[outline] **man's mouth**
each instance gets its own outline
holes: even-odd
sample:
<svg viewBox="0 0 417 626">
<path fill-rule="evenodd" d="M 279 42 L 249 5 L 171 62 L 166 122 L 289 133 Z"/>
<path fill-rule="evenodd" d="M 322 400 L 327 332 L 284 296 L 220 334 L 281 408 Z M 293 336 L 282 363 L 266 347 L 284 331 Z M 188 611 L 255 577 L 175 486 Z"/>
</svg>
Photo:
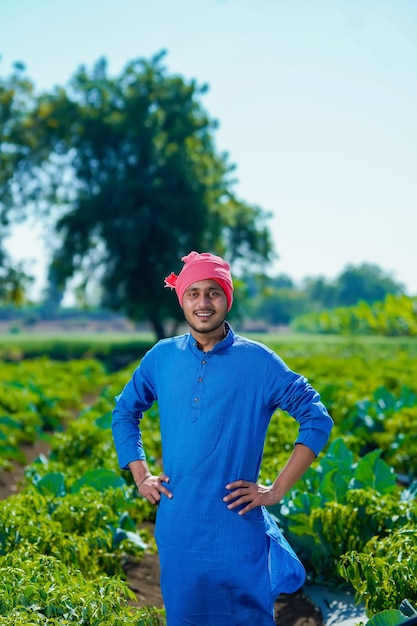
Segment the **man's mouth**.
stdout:
<svg viewBox="0 0 417 626">
<path fill-rule="evenodd" d="M 201 318 L 207 318 L 214 314 L 214 312 L 212 311 L 199 311 L 195 313 L 196 315 L 197 316 Z"/>
</svg>

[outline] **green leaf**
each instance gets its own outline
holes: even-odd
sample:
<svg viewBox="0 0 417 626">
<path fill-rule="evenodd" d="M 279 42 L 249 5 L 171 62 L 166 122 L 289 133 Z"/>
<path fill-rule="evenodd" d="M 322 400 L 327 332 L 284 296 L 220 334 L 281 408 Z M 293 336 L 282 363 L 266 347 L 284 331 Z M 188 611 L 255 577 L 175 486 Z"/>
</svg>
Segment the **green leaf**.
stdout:
<svg viewBox="0 0 417 626">
<path fill-rule="evenodd" d="M 407 622 L 409 620 L 398 610 L 387 610 L 375 615 L 372 619 L 367 622 L 365 626 L 399 626 L 399 625 Z"/>
<path fill-rule="evenodd" d="M 118 545 L 121 541 L 126 540 L 130 541 L 135 545 L 144 549 L 146 549 L 147 545 L 142 539 L 139 534 L 131 531 L 127 531 L 121 528 L 115 530 L 113 537 L 113 545 Z"/>
<path fill-rule="evenodd" d="M 4 416 L 0 416 L 0 424 L 2 424 L 14 429 L 21 429 L 22 425 L 20 421 L 15 420 L 6 415 Z"/>
<path fill-rule="evenodd" d="M 325 501 L 329 502 L 334 501 L 339 502 L 343 502 L 347 493 L 351 476 L 351 471 L 348 475 L 341 472 L 336 468 L 333 468 L 324 475 L 321 485 L 321 493 Z"/>
<path fill-rule="evenodd" d="M 111 488 L 114 489 L 126 486 L 126 482 L 121 476 L 117 475 L 114 471 L 106 469 L 98 469 L 87 472 L 78 480 L 72 485 L 71 492 L 76 494 L 82 487 L 91 487 L 99 491 L 104 491 Z"/>
<path fill-rule="evenodd" d="M 374 489 L 380 493 L 388 493 L 394 490 L 396 485 L 396 481 L 395 476 L 392 470 L 383 460 L 379 458 L 381 454 L 381 450 L 374 450 L 366 455 L 359 461 L 354 473 L 353 484 L 353 488 L 370 488 Z"/>
<path fill-rule="evenodd" d="M 100 428 L 103 429 L 107 429 L 111 428 L 112 416 L 112 412 L 108 412 L 103 415 L 99 417 L 95 420 L 95 424 Z"/>
<path fill-rule="evenodd" d="M 330 470 L 331 467 L 336 467 L 339 472 L 347 473 L 351 473 L 353 462 L 353 455 L 342 438 L 338 438 L 329 445 L 326 455 L 321 462 L 321 465 L 324 473 Z"/>
<path fill-rule="evenodd" d="M 26 600 L 29 600 L 32 596 L 37 595 L 37 589 L 34 585 L 30 585 L 24 588 L 24 595 Z"/>
<path fill-rule="evenodd" d="M 137 528 L 135 522 L 129 514 L 125 511 L 126 512 L 123 512 L 119 519 L 118 526 L 124 530 L 129 530 L 133 531 Z"/>
<path fill-rule="evenodd" d="M 0 457 L 15 461 L 22 464 L 26 463 L 26 458 L 24 454 L 21 450 L 15 446 L 9 445 L 0 445 Z"/>
<path fill-rule="evenodd" d="M 52 495 L 56 497 L 60 497 L 66 494 L 65 482 L 65 478 L 63 473 L 59 472 L 51 472 L 42 477 L 36 484 L 36 488 L 44 495 Z"/>
</svg>

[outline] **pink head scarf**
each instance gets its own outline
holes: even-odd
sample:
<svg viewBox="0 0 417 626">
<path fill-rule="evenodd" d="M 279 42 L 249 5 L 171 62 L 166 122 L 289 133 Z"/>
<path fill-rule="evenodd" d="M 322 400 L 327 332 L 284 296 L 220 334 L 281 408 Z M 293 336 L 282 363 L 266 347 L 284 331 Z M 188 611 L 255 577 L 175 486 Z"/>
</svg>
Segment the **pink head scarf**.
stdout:
<svg viewBox="0 0 417 626">
<path fill-rule="evenodd" d="M 194 251 L 180 259 L 185 263 L 178 276 L 172 273 L 165 279 L 165 286 L 176 290 L 177 295 L 181 308 L 184 293 L 189 286 L 195 282 L 210 279 L 214 280 L 218 283 L 225 293 L 229 311 L 232 305 L 233 299 L 233 284 L 229 264 L 220 257 L 209 253 L 198 253 Z"/>
</svg>

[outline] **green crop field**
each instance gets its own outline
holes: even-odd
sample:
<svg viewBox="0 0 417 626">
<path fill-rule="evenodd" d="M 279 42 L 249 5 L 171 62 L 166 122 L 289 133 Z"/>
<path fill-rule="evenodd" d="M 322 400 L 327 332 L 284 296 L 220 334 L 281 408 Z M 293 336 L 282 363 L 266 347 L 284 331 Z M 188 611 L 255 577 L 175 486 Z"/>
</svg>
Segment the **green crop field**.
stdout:
<svg viewBox="0 0 417 626">
<path fill-rule="evenodd" d="M 25 465 L 24 446 L 46 439 L 51 452 L 27 466 L 22 490 L 0 502 L 0 624 L 129 624 L 164 624 L 163 612 L 152 607 L 138 610 L 131 606 L 131 593 L 123 579 L 123 564 L 127 558 L 141 559 L 146 550 L 156 550 L 151 537 L 143 530 L 143 522 L 154 520 L 154 508 L 137 494 L 129 474 L 119 470 L 110 430 L 114 396 L 119 393 L 146 349 L 153 343 L 152 336 L 135 333 L 9 335 L 0 343 L 3 354 L 0 364 L 0 480 L 17 463 Z M 395 621 L 378 623 L 401 623 L 400 603 L 405 599 L 417 605 L 417 340 L 409 339 L 354 338 L 311 335 L 252 335 L 273 348 L 296 370 L 306 375 L 321 394 L 335 422 L 330 444 L 282 502 L 271 509 L 287 538 L 304 561 L 310 580 L 349 586 L 366 607 L 370 618 L 387 610 Z M 266 442 L 260 480 L 268 484 L 288 459 L 297 431 L 297 423 L 279 410 L 273 415 Z M 160 472 L 161 445 L 157 407 L 150 409 L 142 421 L 144 443 L 151 468 Z M 50 358 L 59 351 L 62 359 Z M 117 358 L 123 367 L 116 368 Z"/>
</svg>

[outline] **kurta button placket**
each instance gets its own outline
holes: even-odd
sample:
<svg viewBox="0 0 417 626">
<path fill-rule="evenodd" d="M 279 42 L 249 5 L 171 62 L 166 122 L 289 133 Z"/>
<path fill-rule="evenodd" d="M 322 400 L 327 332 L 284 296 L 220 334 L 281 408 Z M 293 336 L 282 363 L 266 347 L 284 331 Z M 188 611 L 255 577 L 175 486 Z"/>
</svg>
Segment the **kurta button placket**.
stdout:
<svg viewBox="0 0 417 626">
<path fill-rule="evenodd" d="M 206 360 L 203 359 L 201 362 L 202 365 L 206 365 Z M 203 378 L 200 376 L 199 375 L 198 382 L 202 382 Z"/>
<path fill-rule="evenodd" d="M 202 387 L 203 380 L 202 369 L 207 363 L 207 359 L 201 359 L 199 369 L 200 370 L 197 374 L 197 382 L 198 388 L 196 387 L 194 392 L 195 394 L 192 401 L 193 405 L 192 422 L 196 422 L 200 417 L 201 409 L 200 402 L 202 394 L 204 391 L 204 387 Z"/>
</svg>

